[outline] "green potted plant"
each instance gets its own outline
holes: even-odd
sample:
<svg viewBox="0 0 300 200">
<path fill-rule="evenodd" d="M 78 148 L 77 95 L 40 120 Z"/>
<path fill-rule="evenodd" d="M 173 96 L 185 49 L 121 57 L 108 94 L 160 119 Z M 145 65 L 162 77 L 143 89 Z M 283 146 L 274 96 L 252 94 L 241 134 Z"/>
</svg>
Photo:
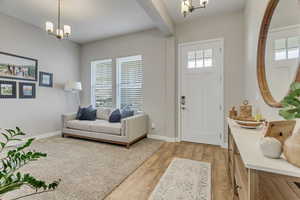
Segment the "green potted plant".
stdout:
<svg viewBox="0 0 300 200">
<path fill-rule="evenodd" d="M 300 118 L 300 99 L 299 101 L 300 93 L 300 83 L 298 82 L 294 82 L 291 86 L 289 94 L 285 97 L 284 98 L 281 103 L 282 103 L 283 108 L 279 111 L 279 115 L 283 117 L 284 119 L 288 120 L 292 120 L 298 118 Z M 294 134 L 285 141 L 284 146 L 284 154 L 288 162 L 298 167 L 300 167 L 300 134 Z"/>
<path fill-rule="evenodd" d="M 0 198 L 5 194 L 19 189 L 24 186 L 28 186 L 33 189 L 33 192 L 29 194 L 15 198 L 14 200 L 38 194 L 55 190 L 59 186 L 60 180 L 53 181 L 53 182 L 48 184 L 44 181 L 37 179 L 28 173 L 24 174 L 19 170 L 26 165 L 39 159 L 47 156 L 47 154 L 31 150 L 27 150 L 31 145 L 34 140 L 34 138 L 26 140 L 23 144 L 16 146 L 10 146 L 10 143 L 14 141 L 22 141 L 18 137 L 26 135 L 21 129 L 17 127 L 16 129 L 6 129 L 0 132 L 2 136 L 2 140 L 0 139 L 1 168 L 0 169 Z"/>
<path fill-rule="evenodd" d="M 279 112 L 279 115 L 283 117 L 283 118 L 287 120 L 291 120 L 296 118 L 300 118 L 300 99 L 299 101 L 300 93 L 300 83 L 298 82 L 293 82 L 295 83 L 291 84 L 290 91 L 288 95 L 281 101 L 281 103 L 283 107 Z"/>
</svg>

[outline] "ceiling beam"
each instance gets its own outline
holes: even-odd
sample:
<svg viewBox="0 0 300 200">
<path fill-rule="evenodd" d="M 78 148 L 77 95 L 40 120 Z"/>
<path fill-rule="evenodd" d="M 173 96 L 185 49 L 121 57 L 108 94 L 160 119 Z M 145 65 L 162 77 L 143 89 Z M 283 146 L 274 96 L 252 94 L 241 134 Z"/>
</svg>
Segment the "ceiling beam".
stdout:
<svg viewBox="0 0 300 200">
<path fill-rule="evenodd" d="M 136 0 L 141 6 L 152 20 L 155 24 L 157 28 L 161 30 L 164 35 L 168 36 L 173 35 L 175 31 L 173 22 L 166 9 L 165 5 L 162 0 Z"/>
</svg>

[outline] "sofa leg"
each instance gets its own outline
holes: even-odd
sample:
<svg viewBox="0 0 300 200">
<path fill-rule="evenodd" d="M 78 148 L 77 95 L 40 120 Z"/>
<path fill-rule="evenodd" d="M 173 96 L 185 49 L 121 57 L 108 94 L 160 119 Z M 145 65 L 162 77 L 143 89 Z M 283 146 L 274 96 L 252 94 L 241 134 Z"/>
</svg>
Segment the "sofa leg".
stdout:
<svg viewBox="0 0 300 200">
<path fill-rule="evenodd" d="M 130 144 L 129 142 L 126 146 L 127 149 L 130 149 Z"/>
<path fill-rule="evenodd" d="M 62 132 L 62 138 L 65 138 L 65 136 Z"/>
</svg>

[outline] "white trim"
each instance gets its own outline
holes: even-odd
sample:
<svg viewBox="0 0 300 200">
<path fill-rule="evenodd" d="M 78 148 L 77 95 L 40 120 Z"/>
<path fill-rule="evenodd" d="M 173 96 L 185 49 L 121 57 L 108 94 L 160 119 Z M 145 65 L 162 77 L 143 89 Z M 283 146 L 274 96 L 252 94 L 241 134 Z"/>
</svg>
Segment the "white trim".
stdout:
<svg viewBox="0 0 300 200">
<path fill-rule="evenodd" d="M 181 127 L 182 129 L 181 120 L 181 105 L 180 107 L 181 94 L 181 48 L 185 46 L 199 45 L 207 43 L 218 42 L 220 43 L 221 51 L 221 72 L 222 79 L 221 82 L 221 99 L 222 109 L 221 114 L 222 112 L 221 119 L 221 129 L 221 133 L 220 146 L 224 147 L 227 145 L 224 141 L 225 135 L 225 116 L 224 107 L 225 105 L 224 94 L 224 48 L 225 50 L 224 43 L 224 38 L 215 38 L 217 39 L 204 40 L 200 41 L 188 42 L 178 44 L 178 50 L 177 54 L 178 58 L 177 71 L 177 80 L 178 78 L 177 85 L 177 116 L 178 124 L 177 122 L 178 137 L 178 141 L 182 141 L 182 132 Z"/>
<path fill-rule="evenodd" d="M 161 140 L 167 142 L 180 142 L 179 139 L 180 138 L 171 138 L 164 136 L 149 134 L 148 133 L 147 137 L 152 139 Z"/>
<path fill-rule="evenodd" d="M 31 136 L 26 137 L 24 138 L 20 141 L 9 142 L 8 145 L 9 146 L 13 146 L 22 144 L 27 140 L 31 138 L 35 138 L 35 140 L 38 140 L 47 138 L 55 136 L 58 136 L 62 134 L 62 131 L 60 130 L 52 132 Z"/>
</svg>

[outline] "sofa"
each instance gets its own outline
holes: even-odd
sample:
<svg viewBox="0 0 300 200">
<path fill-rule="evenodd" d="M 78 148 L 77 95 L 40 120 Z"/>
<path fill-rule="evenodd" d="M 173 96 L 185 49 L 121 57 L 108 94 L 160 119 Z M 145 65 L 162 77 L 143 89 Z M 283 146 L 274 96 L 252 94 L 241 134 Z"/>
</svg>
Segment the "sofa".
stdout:
<svg viewBox="0 0 300 200">
<path fill-rule="evenodd" d="M 124 145 L 129 149 L 130 145 L 142 139 L 147 137 L 148 129 L 148 116 L 145 114 L 138 114 L 131 117 L 126 118 L 122 119 L 119 123 L 109 123 L 109 116 L 112 109 L 106 109 L 98 108 L 97 111 L 97 119 L 94 121 L 88 121 L 76 120 L 76 113 L 70 113 L 62 115 L 62 122 L 63 126 L 62 131 L 62 137 L 72 137 L 92 140 L 122 145 Z"/>
</svg>

